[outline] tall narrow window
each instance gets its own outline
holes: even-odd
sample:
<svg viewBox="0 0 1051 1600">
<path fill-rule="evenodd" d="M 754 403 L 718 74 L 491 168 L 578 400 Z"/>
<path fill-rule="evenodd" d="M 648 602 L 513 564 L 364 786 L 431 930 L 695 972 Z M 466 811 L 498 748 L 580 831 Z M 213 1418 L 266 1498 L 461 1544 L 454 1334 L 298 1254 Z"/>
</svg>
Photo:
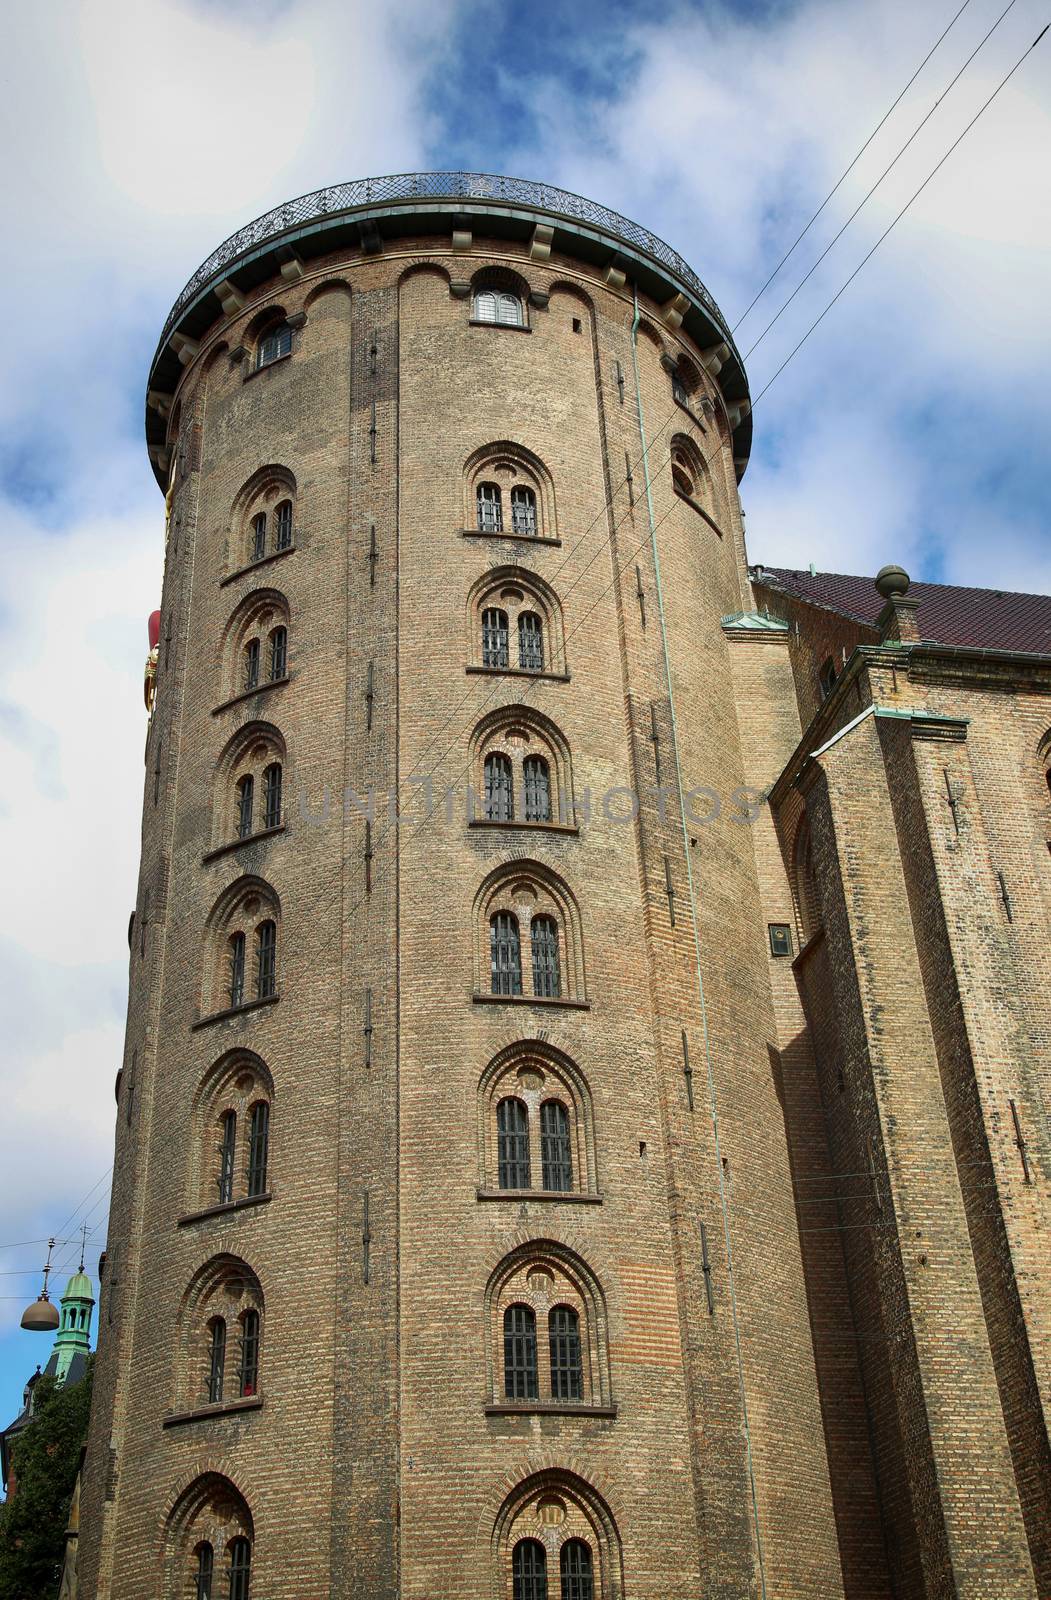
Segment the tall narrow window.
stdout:
<svg viewBox="0 0 1051 1600">
<path fill-rule="evenodd" d="M 236 932 L 229 941 L 230 968 L 229 1000 L 231 1008 L 243 1005 L 245 981 L 245 936 L 243 932 Z"/>
<path fill-rule="evenodd" d="M 570 1539 L 563 1544 L 560 1553 L 560 1600 L 594 1600 L 592 1558 L 590 1549 L 582 1540 Z"/>
<path fill-rule="evenodd" d="M 260 924 L 256 932 L 257 960 L 256 987 L 256 997 L 261 999 L 274 995 L 276 988 L 276 924 L 270 919 Z"/>
<path fill-rule="evenodd" d="M 502 499 L 499 485 L 489 482 L 479 484 L 477 491 L 477 517 L 479 531 L 490 533 L 502 532 L 503 528 Z"/>
<path fill-rule="evenodd" d="M 239 838 L 248 838 L 252 832 L 254 780 L 251 774 L 246 774 L 238 781 L 237 788 L 238 805 L 237 810 L 237 834 Z"/>
<path fill-rule="evenodd" d="M 677 372 L 672 375 L 672 390 L 674 402 L 689 409 L 690 399 L 690 394 L 681 376 Z"/>
<path fill-rule="evenodd" d="M 504 1348 L 505 1396 L 510 1399 L 535 1399 L 539 1396 L 537 1365 L 536 1325 L 534 1312 L 530 1307 L 516 1304 L 506 1308 L 504 1315 Z"/>
<path fill-rule="evenodd" d="M 572 1170 L 569 1119 L 566 1109 L 559 1100 L 547 1100 L 542 1103 L 540 1112 L 543 1189 L 550 1191 L 568 1192 L 572 1186 Z"/>
<path fill-rule="evenodd" d="M 514 1548 L 512 1560 L 513 1593 L 512 1600 L 547 1600 L 546 1553 L 542 1544 L 537 1540 L 523 1539 Z"/>
<path fill-rule="evenodd" d="M 277 681 L 285 677 L 287 672 L 287 630 L 283 625 L 273 629 L 269 637 L 269 675 L 270 681 Z"/>
<path fill-rule="evenodd" d="M 526 486 L 514 486 L 511 491 L 512 531 L 517 534 L 532 535 L 537 534 L 537 516 L 536 497 L 534 491 Z"/>
<path fill-rule="evenodd" d="M 255 689 L 259 682 L 260 656 L 260 642 L 258 638 L 253 638 L 246 643 L 244 651 L 244 688 L 246 692 Z"/>
<path fill-rule="evenodd" d="M 834 659 L 830 656 L 824 662 L 820 670 L 819 679 L 822 699 L 827 698 L 831 693 L 837 679 L 837 674 Z"/>
<path fill-rule="evenodd" d="M 217 1183 L 219 1204 L 228 1204 L 233 1200 L 237 1117 L 235 1111 L 227 1110 L 223 1114 L 221 1122 L 220 1167 Z"/>
<path fill-rule="evenodd" d="M 282 323 L 267 333 L 259 342 L 257 358 L 257 366 L 262 367 L 290 353 L 292 346 L 292 331 L 287 324 Z"/>
<path fill-rule="evenodd" d="M 484 804 L 486 820 L 506 822 L 512 821 L 514 816 L 512 763 L 508 757 L 499 753 L 492 753 L 484 759 Z"/>
<path fill-rule="evenodd" d="M 291 500 L 284 500 L 278 504 L 275 511 L 276 523 L 276 550 L 288 549 L 292 543 L 292 517 L 293 509 Z"/>
<path fill-rule="evenodd" d="M 265 512 L 259 512 L 252 518 L 252 560 L 260 560 L 266 555 L 266 528 L 267 518 Z"/>
<path fill-rule="evenodd" d="M 483 666 L 505 668 L 509 666 L 508 645 L 508 617 L 506 612 L 497 608 L 488 608 L 483 612 L 482 625 L 482 652 Z"/>
<path fill-rule="evenodd" d="M 531 822 L 547 822 L 551 820 L 551 800 L 549 770 L 547 761 L 541 756 L 530 756 L 524 761 L 525 820 Z"/>
<path fill-rule="evenodd" d="M 259 1101 L 251 1107 L 249 1134 L 249 1152 L 247 1174 L 247 1193 L 250 1198 L 266 1193 L 267 1180 L 270 1107 L 266 1101 Z"/>
<path fill-rule="evenodd" d="M 491 971 L 492 993 L 502 995 L 520 995 L 522 991 L 521 956 L 519 928 L 517 920 L 512 913 L 500 912 L 493 915 L 490 921 Z"/>
<path fill-rule="evenodd" d="M 533 992 L 536 997 L 555 998 L 560 996 L 561 991 L 557 924 L 553 918 L 545 915 L 534 918 L 531 925 L 531 938 L 533 973 Z"/>
<path fill-rule="evenodd" d="M 259 1336 L 259 1312 L 251 1307 L 241 1317 L 241 1347 L 238 1379 L 239 1393 L 242 1398 L 256 1395 L 258 1386 Z"/>
<path fill-rule="evenodd" d="M 576 1401 L 582 1398 L 583 1390 L 578 1313 L 569 1306 L 556 1306 L 551 1310 L 549 1318 L 549 1346 L 552 1399 L 566 1401 Z"/>
<path fill-rule="evenodd" d="M 225 1363 L 226 1339 L 226 1324 L 222 1318 L 217 1317 L 210 1322 L 209 1362 L 207 1376 L 207 1399 L 210 1404 L 222 1401 Z"/>
<path fill-rule="evenodd" d="M 264 770 L 264 827 L 268 829 L 278 827 L 281 821 L 282 791 L 282 768 L 280 763 L 272 763 Z"/>
<path fill-rule="evenodd" d="M 229 1548 L 230 1558 L 230 1577 L 229 1600 L 249 1600 L 250 1586 L 251 1546 L 246 1538 L 238 1537 L 232 1541 Z"/>
<path fill-rule="evenodd" d="M 196 1562 L 194 1600 L 213 1600 L 213 1592 L 214 1554 L 212 1544 L 205 1542 L 198 1546 L 196 1553 Z"/>
<path fill-rule="evenodd" d="M 500 1189 L 531 1189 L 528 1117 L 527 1108 L 521 1100 L 509 1097 L 501 1100 L 497 1105 L 498 1181 Z"/>
<path fill-rule="evenodd" d="M 519 667 L 528 670 L 542 670 L 544 666 L 542 628 L 541 618 L 535 613 L 525 611 L 519 615 L 518 623 L 519 643 Z"/>
</svg>

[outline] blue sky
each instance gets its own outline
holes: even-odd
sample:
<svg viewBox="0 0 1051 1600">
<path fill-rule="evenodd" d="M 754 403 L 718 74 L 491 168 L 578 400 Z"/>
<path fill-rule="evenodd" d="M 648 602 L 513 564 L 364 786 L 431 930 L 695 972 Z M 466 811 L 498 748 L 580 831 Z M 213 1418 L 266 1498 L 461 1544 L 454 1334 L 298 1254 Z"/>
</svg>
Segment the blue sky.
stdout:
<svg viewBox="0 0 1051 1600">
<path fill-rule="evenodd" d="M 589 195 L 652 227 L 692 262 L 733 323 L 955 12 L 960 0 L 798 0 L 794 3 L 649 5 L 633 0 L 512 6 L 504 0 L 283 0 L 268 4 L 167 0 L 38 0 L 7 18 L 0 123 L 10 152 L 2 181 L 9 228 L 4 364 L 0 379 L 0 534 L 6 583 L 0 596 L 0 867 L 8 916 L 0 963 L 0 1028 L 5 1115 L 0 1130 L 0 1418 L 7 1420 L 47 1343 L 17 1330 L 21 1307 L 36 1291 L 41 1238 L 88 1218 L 90 1269 L 101 1247 L 126 994 L 126 922 L 135 894 L 144 727 L 140 693 L 147 618 L 160 592 L 163 512 L 142 445 L 142 398 L 149 360 L 167 309 L 191 271 L 226 234 L 279 200 L 352 176 L 459 166 L 540 178 Z M 1047 299 L 1051 242 L 1049 40 L 1025 64 L 757 407 L 754 455 L 742 488 L 751 559 L 865 572 L 893 559 L 927 579 L 1046 591 L 1051 585 L 1046 448 L 1051 431 Z M 755 395 L 1047 18 L 1045 0 L 1018 0 L 882 187 L 747 362 Z M 1002 10 L 1001 0 L 972 0 L 818 224 L 736 336 L 746 351 Z"/>
</svg>

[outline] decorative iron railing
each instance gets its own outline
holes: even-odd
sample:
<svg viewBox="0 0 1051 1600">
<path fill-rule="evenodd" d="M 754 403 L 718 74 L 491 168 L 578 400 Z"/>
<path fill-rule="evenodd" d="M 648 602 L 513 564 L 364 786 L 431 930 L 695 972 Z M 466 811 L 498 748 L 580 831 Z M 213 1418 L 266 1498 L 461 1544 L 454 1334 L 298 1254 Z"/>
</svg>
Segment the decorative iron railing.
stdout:
<svg viewBox="0 0 1051 1600">
<path fill-rule="evenodd" d="M 427 172 L 357 180 L 321 189 L 272 209 L 227 238 L 194 273 L 178 297 L 167 320 L 158 347 L 162 349 L 186 306 L 223 270 L 256 245 L 318 219 L 364 207 L 399 201 L 449 199 L 493 201 L 533 208 L 595 226 L 633 245 L 667 268 L 712 314 L 729 345 L 736 351 L 726 321 L 712 296 L 679 254 L 655 234 L 619 214 L 584 197 L 542 183 L 487 174 L 458 172 Z"/>
</svg>

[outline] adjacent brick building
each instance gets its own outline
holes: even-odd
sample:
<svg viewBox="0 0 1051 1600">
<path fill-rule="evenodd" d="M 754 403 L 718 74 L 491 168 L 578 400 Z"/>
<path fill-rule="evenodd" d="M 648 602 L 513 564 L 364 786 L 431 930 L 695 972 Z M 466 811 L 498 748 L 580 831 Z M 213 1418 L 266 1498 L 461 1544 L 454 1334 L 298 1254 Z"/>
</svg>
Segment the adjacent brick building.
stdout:
<svg viewBox="0 0 1051 1600">
<path fill-rule="evenodd" d="M 167 506 L 165 583 L 150 676 L 142 853 L 93 1418 L 81 1503 L 80 1593 L 92 1597 L 434 1600 L 1026 1597 L 1051 1595 L 1047 1270 L 1050 603 L 907 586 L 747 568 L 737 487 L 751 443 L 745 373 L 721 312 L 685 263 L 650 233 L 574 195 L 514 180 L 428 173 L 325 190 L 273 213 L 222 246 L 189 283 L 166 325 L 150 377 L 146 435 Z"/>
</svg>

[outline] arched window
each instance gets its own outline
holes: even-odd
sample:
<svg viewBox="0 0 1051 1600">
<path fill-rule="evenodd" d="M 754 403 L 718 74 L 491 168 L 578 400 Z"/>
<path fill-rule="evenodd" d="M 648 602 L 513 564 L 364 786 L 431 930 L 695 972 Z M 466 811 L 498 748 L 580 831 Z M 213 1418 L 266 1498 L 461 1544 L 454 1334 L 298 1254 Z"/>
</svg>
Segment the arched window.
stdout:
<svg viewBox="0 0 1051 1600">
<path fill-rule="evenodd" d="M 223 1397 L 226 1343 L 226 1323 L 222 1317 L 214 1317 L 209 1324 L 209 1355 L 205 1390 L 207 1403 L 220 1403 Z"/>
<path fill-rule="evenodd" d="M 527 1538 L 516 1543 L 512 1558 L 513 1600 L 547 1600 L 546 1553 L 543 1545 L 535 1539 Z"/>
<path fill-rule="evenodd" d="M 537 1365 L 536 1321 L 534 1312 L 528 1305 L 515 1304 L 508 1307 L 504 1314 L 504 1392 L 507 1399 L 535 1399 L 539 1397 Z"/>
<path fill-rule="evenodd" d="M 549 822 L 551 818 L 551 788 L 548 762 L 541 756 L 527 756 L 523 764 L 525 800 L 525 821 L 530 822 Z"/>
<path fill-rule="evenodd" d="M 503 528 L 502 497 L 499 485 L 491 482 L 482 482 L 477 488 L 477 524 L 480 531 L 490 533 L 502 532 Z"/>
<path fill-rule="evenodd" d="M 234 1008 L 244 1004 L 245 986 L 245 962 L 246 942 L 244 932 L 238 931 L 231 936 L 229 942 L 229 1007 Z"/>
<path fill-rule="evenodd" d="M 475 293 L 473 300 L 472 315 L 474 321 L 509 326 L 524 326 L 524 316 L 522 303 L 519 296 L 510 292 L 491 289 L 481 289 Z"/>
<path fill-rule="evenodd" d="M 258 638 L 252 638 L 245 643 L 244 652 L 243 691 L 249 692 L 257 688 L 259 683 L 260 659 L 260 642 Z"/>
<path fill-rule="evenodd" d="M 531 924 L 531 943 L 533 974 L 533 992 L 535 996 L 546 998 L 558 998 L 561 994 L 558 929 L 554 918 L 544 915 L 533 917 Z"/>
<path fill-rule="evenodd" d="M 560 1305 L 551 1309 L 549 1316 L 549 1348 L 551 1395 L 553 1399 L 572 1402 L 582 1400 L 583 1386 L 578 1314 L 572 1307 Z"/>
<path fill-rule="evenodd" d="M 233 567 L 238 570 L 245 562 L 252 564 L 292 547 L 296 480 L 289 469 L 277 463 L 269 463 L 255 471 L 238 492 L 232 504 L 228 551 Z"/>
<path fill-rule="evenodd" d="M 270 1106 L 267 1101 L 257 1101 L 251 1108 L 249 1132 L 249 1146 L 247 1172 L 247 1193 L 250 1198 L 266 1193 L 269 1147 Z"/>
<path fill-rule="evenodd" d="M 493 994 L 518 995 L 522 993 L 521 953 L 518 920 L 511 912 L 497 912 L 490 920 L 491 985 Z"/>
<path fill-rule="evenodd" d="M 281 824 L 282 801 L 282 768 L 279 762 L 269 764 L 264 771 L 264 829 L 277 828 Z"/>
<path fill-rule="evenodd" d="M 292 331 L 287 323 L 283 322 L 270 329 L 260 338 L 257 349 L 257 367 L 263 367 L 291 353 L 292 345 Z"/>
<path fill-rule="evenodd" d="M 519 1098 L 509 1097 L 499 1101 L 497 1108 L 498 1180 L 500 1189 L 527 1190 L 531 1188 L 528 1113 L 525 1105 Z"/>
<path fill-rule="evenodd" d="M 549 1191 L 564 1192 L 572 1190 L 573 1180 L 569 1114 L 563 1104 L 557 1100 L 549 1099 L 542 1102 L 540 1109 L 542 1173 L 543 1188 Z"/>
<path fill-rule="evenodd" d="M 232 1109 L 224 1112 L 221 1121 L 221 1140 L 219 1150 L 219 1171 L 217 1180 L 218 1204 L 228 1204 L 233 1196 L 237 1123 L 237 1113 Z"/>
<path fill-rule="evenodd" d="M 293 541 L 293 508 L 291 500 L 285 499 L 278 504 L 275 511 L 276 529 L 275 547 L 278 551 L 289 548 Z"/>
<path fill-rule="evenodd" d="M 813 867 L 811 834 L 808 820 L 804 817 L 798 828 L 794 848 L 794 889 L 801 947 L 805 945 L 821 928 L 821 913 Z"/>
<path fill-rule="evenodd" d="M 518 485 L 511 488 L 512 530 L 516 534 L 533 535 L 537 534 L 537 510 L 536 495 L 532 488 L 524 485 Z"/>
<path fill-rule="evenodd" d="M 266 555 L 266 540 L 267 516 L 265 511 L 261 511 L 253 516 L 251 525 L 252 533 L 251 559 L 255 561 L 261 560 Z"/>
<path fill-rule="evenodd" d="M 240 1320 L 241 1334 L 241 1346 L 238 1379 L 239 1395 L 244 1398 L 255 1395 L 258 1386 L 259 1334 L 260 1319 L 258 1311 L 253 1307 L 243 1313 Z"/>
<path fill-rule="evenodd" d="M 560 1553 L 560 1579 L 561 1589 L 560 1600 L 594 1600 L 592 1559 L 590 1548 L 582 1540 L 570 1539 L 562 1545 Z"/>
<path fill-rule="evenodd" d="M 248 1540 L 243 1537 L 236 1537 L 229 1546 L 230 1562 L 229 1600 L 249 1600 L 250 1586 L 251 1547 Z M 586 1600 L 591 1600 L 590 1589 Z"/>
<path fill-rule="evenodd" d="M 250 774 L 245 774 L 237 783 L 237 836 L 243 839 L 249 837 L 252 832 L 254 785 L 254 777 Z"/>
<path fill-rule="evenodd" d="M 269 636 L 269 680 L 274 683 L 284 678 L 287 673 L 287 629 L 283 624 L 272 630 Z"/>
<path fill-rule="evenodd" d="M 684 453 L 673 450 L 672 457 L 672 477 L 674 487 L 679 494 L 690 500 L 694 499 L 696 487 L 693 474 L 690 469 L 690 463 Z"/>
<path fill-rule="evenodd" d="M 214 1568 L 214 1554 L 212 1545 L 205 1541 L 196 1549 L 196 1570 L 194 1576 L 194 1600 L 213 1600 L 212 1584 Z"/>
<path fill-rule="evenodd" d="M 498 608 L 487 608 L 482 614 L 482 664 L 488 667 L 507 668 L 509 664 L 508 645 L 508 617 L 506 611 Z"/>
<path fill-rule="evenodd" d="M 276 924 L 268 919 L 260 924 L 256 931 L 256 999 L 271 997 L 276 991 Z"/>
<path fill-rule="evenodd" d="M 819 682 L 822 701 L 831 694 L 837 679 L 837 673 L 834 659 L 830 656 L 824 660 L 819 672 Z"/>
<path fill-rule="evenodd" d="M 513 775 L 511 761 L 506 755 L 491 752 L 484 760 L 484 812 L 486 820 L 508 822 L 514 819 Z"/>
<path fill-rule="evenodd" d="M 543 671 L 544 661 L 542 625 L 540 616 L 533 612 L 521 612 L 518 619 L 519 651 L 519 665 L 523 670 Z"/>
</svg>

